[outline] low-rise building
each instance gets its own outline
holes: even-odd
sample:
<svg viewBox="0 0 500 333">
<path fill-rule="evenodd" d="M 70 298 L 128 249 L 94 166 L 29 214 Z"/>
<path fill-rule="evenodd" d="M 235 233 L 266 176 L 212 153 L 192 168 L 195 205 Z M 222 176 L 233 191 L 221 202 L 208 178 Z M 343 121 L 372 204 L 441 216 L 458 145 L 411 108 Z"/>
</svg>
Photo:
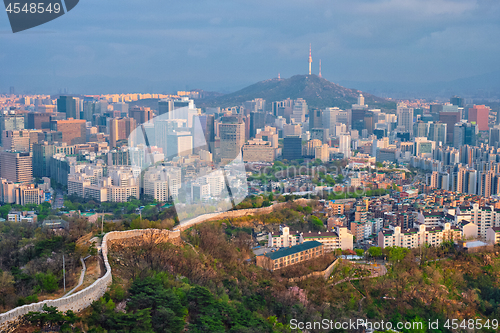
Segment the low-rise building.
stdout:
<svg viewBox="0 0 500 333">
<path fill-rule="evenodd" d="M 486 237 L 488 245 L 489 244 L 499 244 L 500 242 L 500 227 L 489 227 L 487 231 L 487 237 Z"/>
<path fill-rule="evenodd" d="M 10 222 L 19 222 L 36 223 L 37 221 L 37 215 L 32 211 L 13 211 L 8 214 L 7 220 Z"/>
<path fill-rule="evenodd" d="M 265 254 L 256 257 L 256 265 L 258 266 L 272 271 L 281 269 L 301 262 L 319 257 L 325 253 L 323 244 L 317 241 L 309 241 L 298 245 L 288 247 L 278 250 L 269 252 Z"/>
</svg>

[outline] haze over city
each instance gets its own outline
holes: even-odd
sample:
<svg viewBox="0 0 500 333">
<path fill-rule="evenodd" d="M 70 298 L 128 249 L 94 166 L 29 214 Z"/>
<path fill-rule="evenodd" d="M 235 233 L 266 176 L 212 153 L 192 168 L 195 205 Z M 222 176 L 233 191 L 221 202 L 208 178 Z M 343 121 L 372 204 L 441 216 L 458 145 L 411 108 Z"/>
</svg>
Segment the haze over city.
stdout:
<svg viewBox="0 0 500 333">
<path fill-rule="evenodd" d="M 149 1 L 4 0 L 7 15 L 0 17 L 0 332 L 264 333 L 319 332 L 354 333 L 434 333 L 499 332 L 500 308 L 500 2 L 496 0 L 252 1 Z"/>
</svg>

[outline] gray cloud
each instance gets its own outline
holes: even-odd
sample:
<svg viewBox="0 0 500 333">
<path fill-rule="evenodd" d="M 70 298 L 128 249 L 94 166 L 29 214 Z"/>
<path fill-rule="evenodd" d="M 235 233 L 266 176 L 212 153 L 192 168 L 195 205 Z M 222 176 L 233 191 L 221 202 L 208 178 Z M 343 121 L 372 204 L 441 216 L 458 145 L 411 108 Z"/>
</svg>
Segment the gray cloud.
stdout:
<svg viewBox="0 0 500 333">
<path fill-rule="evenodd" d="M 152 89 L 159 92 L 188 87 L 210 89 L 235 88 L 255 81 L 277 76 L 279 71 L 283 77 L 306 72 L 309 42 L 313 47 L 313 66 L 317 72 L 318 60 L 322 58 L 323 76 L 335 82 L 340 80 L 375 81 L 441 81 L 445 78 L 452 79 L 499 70 L 500 5 L 498 1 L 406 0 L 361 1 L 297 0 L 284 0 L 243 2 L 224 0 L 202 1 L 191 0 L 179 2 L 159 0 L 133 1 L 85 0 L 69 13 L 54 21 L 29 31 L 16 34 L 0 33 L 0 91 L 6 91 L 11 84 L 26 90 L 69 88 L 72 92 L 98 93 L 97 88 L 107 91 Z M 7 18 L 0 15 L 0 31 L 9 30 Z M 52 31 L 43 35 L 36 32 Z"/>
</svg>

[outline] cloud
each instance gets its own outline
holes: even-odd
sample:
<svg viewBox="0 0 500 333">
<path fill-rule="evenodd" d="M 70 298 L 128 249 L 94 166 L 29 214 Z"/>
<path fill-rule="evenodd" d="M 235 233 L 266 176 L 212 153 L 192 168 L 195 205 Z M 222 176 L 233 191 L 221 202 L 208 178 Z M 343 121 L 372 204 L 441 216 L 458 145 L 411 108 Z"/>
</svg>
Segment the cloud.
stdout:
<svg viewBox="0 0 500 333">
<path fill-rule="evenodd" d="M 441 76 L 458 75 L 455 66 L 460 65 L 465 73 L 482 73 L 487 68 L 498 71 L 498 49 L 500 2 L 491 0 L 476 1 L 428 0 L 366 0 L 362 1 L 342 0 L 337 1 L 323 0 L 285 0 L 241 2 L 228 0 L 168 2 L 161 0 L 111 2 L 98 0 L 86 0 L 68 14 L 33 31 L 56 31 L 50 34 L 0 34 L 3 58 L 0 64 L 0 92 L 11 84 L 6 81 L 21 75 L 60 73 L 76 77 L 80 75 L 106 75 L 110 77 L 128 77 L 146 81 L 161 80 L 166 77 L 183 88 L 191 80 L 205 83 L 227 80 L 225 87 L 276 76 L 278 71 L 284 76 L 305 72 L 309 42 L 313 48 L 313 68 L 317 69 L 318 59 L 322 59 L 323 75 L 335 79 L 370 80 L 394 80 L 406 77 L 416 80 L 438 80 Z M 6 22 L 0 18 L 0 30 L 6 29 Z M 79 83 L 75 81 L 74 86 L 76 91 Z"/>
</svg>

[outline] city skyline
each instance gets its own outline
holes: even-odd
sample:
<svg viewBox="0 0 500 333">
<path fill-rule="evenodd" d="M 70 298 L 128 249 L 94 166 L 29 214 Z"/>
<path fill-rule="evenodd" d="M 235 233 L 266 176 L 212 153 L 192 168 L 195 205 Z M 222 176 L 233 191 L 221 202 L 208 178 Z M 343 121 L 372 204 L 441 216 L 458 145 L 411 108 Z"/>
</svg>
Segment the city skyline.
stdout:
<svg viewBox="0 0 500 333">
<path fill-rule="evenodd" d="M 371 82 L 405 82 L 416 84 L 443 82 L 492 73 L 500 70 L 497 60 L 500 48 L 497 42 L 500 30 L 497 18 L 500 8 L 497 2 L 443 1 L 409 1 L 345 2 L 333 4 L 321 1 L 309 3 L 295 2 L 250 5 L 217 3 L 213 4 L 168 4 L 152 1 L 149 6 L 129 1 L 121 2 L 119 8 L 113 4 L 89 0 L 67 15 L 29 31 L 13 34 L 9 31 L 7 16 L 0 20 L 0 39 L 5 47 L 0 53 L 1 69 L 0 92 L 7 92 L 11 85 L 19 92 L 56 93 L 63 88 L 72 93 L 121 92 L 153 92 L 160 93 L 197 88 L 225 92 L 233 91 L 255 82 L 275 77 L 289 77 L 295 74 L 307 74 L 308 46 L 312 45 L 312 73 L 319 74 L 319 59 L 322 59 L 322 77 L 339 84 Z M 112 18 L 104 13 L 116 12 Z"/>
</svg>

